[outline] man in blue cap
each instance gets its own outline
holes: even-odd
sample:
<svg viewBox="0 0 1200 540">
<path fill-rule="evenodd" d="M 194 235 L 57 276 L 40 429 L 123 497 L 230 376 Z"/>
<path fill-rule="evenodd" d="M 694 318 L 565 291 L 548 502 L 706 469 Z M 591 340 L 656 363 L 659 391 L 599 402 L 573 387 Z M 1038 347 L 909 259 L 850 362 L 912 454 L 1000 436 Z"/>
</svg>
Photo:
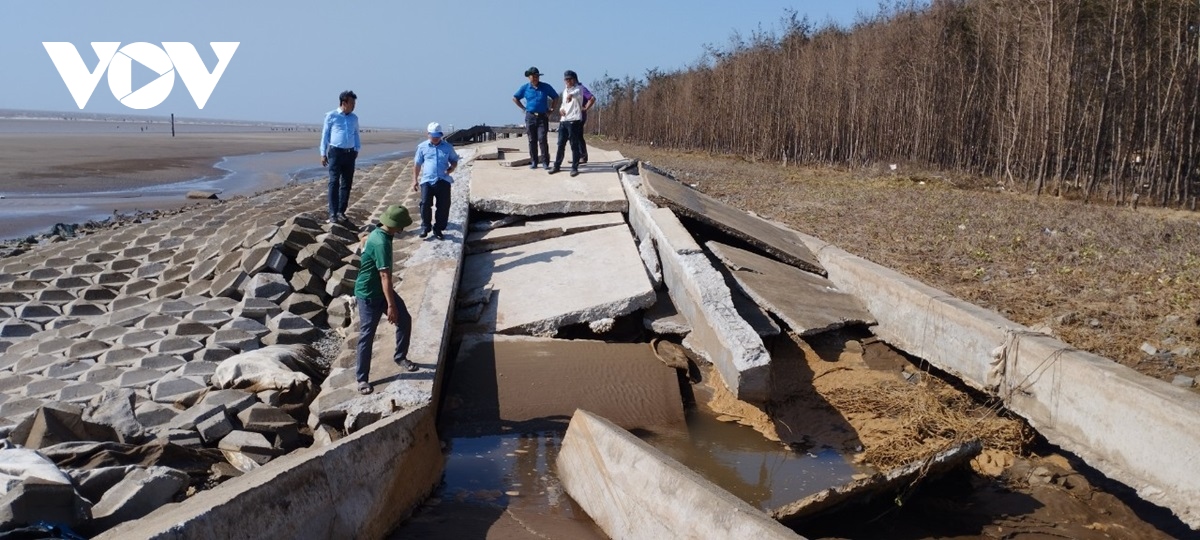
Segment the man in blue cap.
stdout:
<svg viewBox="0 0 1200 540">
<path fill-rule="evenodd" d="M 356 377 L 360 394 L 370 394 L 373 390 L 369 380 L 373 343 L 378 325 L 383 316 L 396 327 L 394 361 L 403 369 L 410 372 L 419 369 L 407 357 L 411 327 L 411 317 L 404 303 L 394 289 L 391 271 L 393 263 L 392 252 L 392 237 L 413 222 L 404 206 L 391 205 L 379 217 L 380 226 L 374 229 L 364 241 L 355 286 L 355 295 L 358 308 L 360 330 L 357 348 L 357 366 Z"/>
<path fill-rule="evenodd" d="M 451 195 L 452 173 L 456 168 L 460 158 L 451 145 L 444 140 L 441 124 L 432 121 L 427 127 L 428 140 L 420 143 L 415 151 L 413 173 L 413 191 L 420 190 L 421 238 L 426 238 L 431 232 L 438 241 L 444 238 L 443 233 L 447 225 Z"/>
<path fill-rule="evenodd" d="M 536 169 L 539 162 L 548 170 L 550 169 L 550 159 L 548 139 L 549 121 L 549 112 L 558 108 L 559 96 L 552 86 L 540 81 L 540 71 L 534 66 L 525 71 L 528 82 L 522 85 L 513 96 L 513 101 L 525 114 L 531 169 Z"/>
</svg>

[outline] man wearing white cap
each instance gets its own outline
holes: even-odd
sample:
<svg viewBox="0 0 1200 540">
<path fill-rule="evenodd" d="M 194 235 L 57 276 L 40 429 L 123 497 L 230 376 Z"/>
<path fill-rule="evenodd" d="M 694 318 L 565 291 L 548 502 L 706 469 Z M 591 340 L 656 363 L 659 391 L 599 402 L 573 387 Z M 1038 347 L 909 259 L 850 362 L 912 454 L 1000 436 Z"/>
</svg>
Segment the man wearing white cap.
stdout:
<svg viewBox="0 0 1200 540">
<path fill-rule="evenodd" d="M 443 239 L 443 232 L 447 224 L 453 179 L 451 174 L 456 168 L 460 158 L 451 145 L 442 139 L 443 135 L 441 124 L 432 121 L 427 127 L 428 139 L 417 146 L 414 158 L 414 179 L 412 187 L 414 191 L 420 190 L 421 238 L 425 238 L 432 232 L 433 236 L 439 240 Z"/>
</svg>

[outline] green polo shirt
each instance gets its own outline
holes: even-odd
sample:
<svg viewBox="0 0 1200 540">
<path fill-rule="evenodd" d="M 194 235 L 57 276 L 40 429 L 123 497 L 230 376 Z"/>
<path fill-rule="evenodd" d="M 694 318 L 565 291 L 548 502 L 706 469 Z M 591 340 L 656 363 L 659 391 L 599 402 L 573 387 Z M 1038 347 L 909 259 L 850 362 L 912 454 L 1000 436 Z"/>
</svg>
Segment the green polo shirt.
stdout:
<svg viewBox="0 0 1200 540">
<path fill-rule="evenodd" d="M 386 233 L 381 226 L 369 234 L 361 253 L 355 288 L 355 296 L 359 298 L 370 299 L 384 298 L 383 284 L 380 275 L 381 270 L 391 271 L 393 262 L 392 251 L 392 235 Z"/>
</svg>

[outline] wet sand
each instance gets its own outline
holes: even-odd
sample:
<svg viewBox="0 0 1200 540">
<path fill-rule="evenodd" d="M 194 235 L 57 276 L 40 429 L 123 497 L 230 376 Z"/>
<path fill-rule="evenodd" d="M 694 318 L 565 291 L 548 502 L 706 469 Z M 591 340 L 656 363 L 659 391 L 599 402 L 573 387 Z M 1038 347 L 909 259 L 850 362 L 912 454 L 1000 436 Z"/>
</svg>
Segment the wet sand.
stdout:
<svg viewBox="0 0 1200 540">
<path fill-rule="evenodd" d="M 205 178 L 222 178 L 227 172 L 214 166 L 225 157 L 264 153 L 311 150 L 313 167 L 320 166 L 316 148 L 320 133 L 307 131 L 280 132 L 263 131 L 259 132 L 224 132 L 180 133 L 175 137 L 162 133 L 0 133 L 0 240 L 27 234 L 57 222 L 79 223 L 120 212 L 173 209 L 196 203 L 183 197 L 188 188 L 182 184 L 178 190 L 159 190 L 155 188 Z M 363 133 L 364 153 L 370 147 L 417 141 L 411 132 L 377 132 Z M 252 192 L 272 186 L 240 186 L 239 192 Z"/>
</svg>

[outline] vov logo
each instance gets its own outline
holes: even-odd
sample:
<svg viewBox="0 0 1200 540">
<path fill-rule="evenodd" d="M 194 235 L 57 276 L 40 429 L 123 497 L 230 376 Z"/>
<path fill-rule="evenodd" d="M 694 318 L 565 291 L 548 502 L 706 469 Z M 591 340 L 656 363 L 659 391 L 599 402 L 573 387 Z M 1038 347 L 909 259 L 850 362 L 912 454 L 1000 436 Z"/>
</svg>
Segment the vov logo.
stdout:
<svg viewBox="0 0 1200 540">
<path fill-rule="evenodd" d="M 185 42 L 163 42 L 161 47 L 145 42 L 128 43 L 122 47 L 120 42 L 94 42 L 90 44 L 98 59 L 96 67 L 89 70 L 75 46 L 68 42 L 44 42 L 42 43 L 79 108 L 84 108 L 106 70 L 109 89 L 121 103 L 133 109 L 150 109 L 162 103 L 172 92 L 176 71 L 199 109 L 203 109 L 241 42 L 211 42 L 210 46 L 218 59 L 217 66 L 209 73 L 193 44 Z M 159 75 L 155 80 L 137 89 L 132 89 L 132 68 L 135 60 Z"/>
</svg>

